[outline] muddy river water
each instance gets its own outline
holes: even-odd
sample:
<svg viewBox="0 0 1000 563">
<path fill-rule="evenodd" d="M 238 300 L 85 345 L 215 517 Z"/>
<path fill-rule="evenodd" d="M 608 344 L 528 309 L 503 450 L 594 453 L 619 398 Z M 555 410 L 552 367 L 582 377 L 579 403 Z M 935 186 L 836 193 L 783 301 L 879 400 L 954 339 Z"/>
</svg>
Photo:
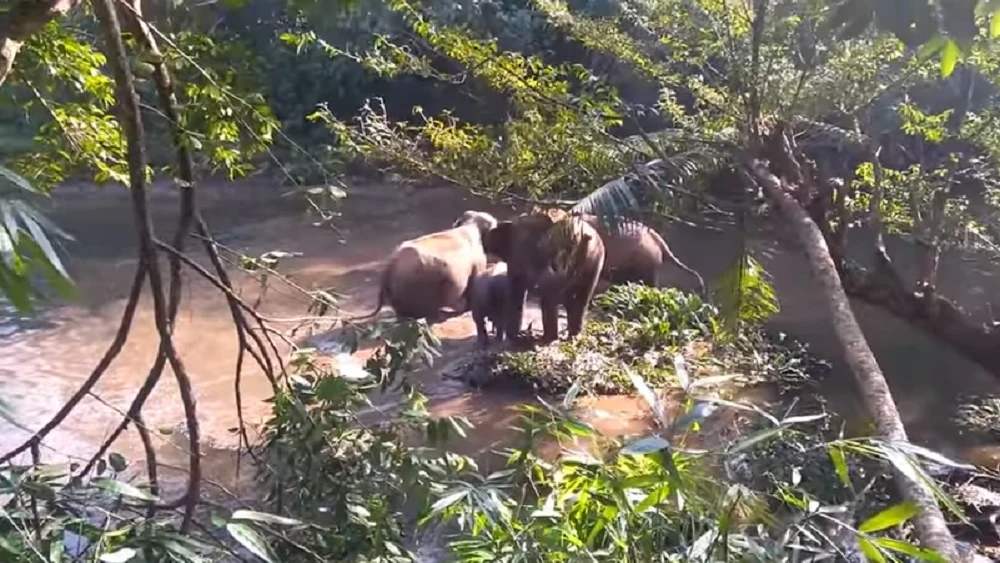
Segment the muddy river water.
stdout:
<svg viewBox="0 0 1000 563">
<path fill-rule="evenodd" d="M 127 195 L 121 187 L 70 186 L 59 189 L 48 214 L 77 239 L 67 245 L 67 263 L 78 289 L 73 301 L 49 304 L 35 319 L 16 319 L 7 311 L 0 314 L 0 396 L 13 405 L 18 426 L 0 425 L 0 452 L 17 445 L 52 416 L 89 373 L 113 338 L 136 264 L 133 231 Z M 352 185 L 337 232 L 313 226 L 300 199 L 280 196 L 283 190 L 267 180 L 210 184 L 201 191 L 204 214 L 220 242 L 252 256 L 274 249 L 303 254 L 283 261 L 280 269 L 303 288 L 332 287 L 345 295 L 344 307 L 355 315 L 373 306 L 380 262 L 399 241 L 448 226 L 465 208 L 504 211 L 447 188 L 406 188 L 385 184 Z M 962 395 L 996 393 L 1000 382 L 902 323 L 861 305 L 856 311 L 890 383 L 912 439 L 946 453 L 984 462 L 1000 458 L 996 444 L 969 441 L 949 422 Z M 224 298 L 207 283 L 188 274 L 175 339 L 194 381 L 206 447 L 206 476 L 234 487 L 233 428 L 236 424 L 233 378 L 237 344 Z M 149 300 L 142 300 L 127 347 L 95 390 L 47 440 L 42 453 L 47 459 L 87 458 L 115 426 L 148 372 L 157 344 Z M 833 407 L 861 429 L 861 405 L 832 335 L 826 312 L 802 258 L 794 251 L 771 249 L 763 263 L 775 278 L 782 309 L 773 326 L 809 342 L 814 352 L 834 362 L 835 372 L 822 386 Z M 515 416 L 508 408 L 527 397 L 469 390 L 460 383 L 431 374 L 419 380 L 436 413 L 468 415 L 477 425 L 469 445 L 485 449 L 502 436 Z M 174 381 L 166 374 L 144 410 L 146 425 L 154 429 L 162 464 L 185 465 L 185 441 L 176 430 L 183 419 Z M 666 233 L 677 255 L 710 279 L 728 265 L 735 242 L 732 236 L 677 226 Z M 638 402 L 614 397 L 586 402 L 584 415 L 605 432 L 619 434 L 640 431 L 647 420 Z M 474 327 L 467 315 L 436 327 L 447 356 L 455 357 L 474 346 Z M 269 288 L 261 309 L 270 316 L 305 315 L 305 299 L 279 284 Z M 989 275 L 979 274 L 975 283 L 956 273 L 963 265 L 941 270 L 949 294 L 971 295 L 984 304 L 992 292 Z M 266 414 L 269 387 L 259 373 L 248 372 L 244 381 L 245 418 L 254 422 Z M 159 233 L 170 233 L 176 205 L 169 189 L 157 188 L 151 202 Z M 137 451 L 137 438 L 130 433 L 114 448 L 127 455 Z M 236 272 L 242 294 L 253 298 L 258 284 Z M 685 282 L 683 273 L 669 268 L 664 277 L 668 283 Z"/>
</svg>

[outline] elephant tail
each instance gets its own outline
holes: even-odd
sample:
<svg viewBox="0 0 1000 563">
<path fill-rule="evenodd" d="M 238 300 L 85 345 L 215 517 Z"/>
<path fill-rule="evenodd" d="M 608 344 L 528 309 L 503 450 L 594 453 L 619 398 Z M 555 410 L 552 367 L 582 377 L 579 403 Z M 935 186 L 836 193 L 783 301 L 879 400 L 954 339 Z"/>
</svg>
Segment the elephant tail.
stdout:
<svg viewBox="0 0 1000 563">
<path fill-rule="evenodd" d="M 648 233 L 656 242 L 659 246 L 664 256 L 680 268 L 697 279 L 702 295 L 706 290 L 706 286 L 703 279 L 699 273 L 686 265 L 677 258 L 661 235 L 654 230 L 650 228 Z"/>
<path fill-rule="evenodd" d="M 368 314 L 348 319 L 349 321 L 354 322 L 367 320 L 376 316 L 382 309 L 389 294 L 389 281 L 391 273 L 391 264 L 383 273 L 380 283 L 376 306 L 372 312 Z"/>
</svg>

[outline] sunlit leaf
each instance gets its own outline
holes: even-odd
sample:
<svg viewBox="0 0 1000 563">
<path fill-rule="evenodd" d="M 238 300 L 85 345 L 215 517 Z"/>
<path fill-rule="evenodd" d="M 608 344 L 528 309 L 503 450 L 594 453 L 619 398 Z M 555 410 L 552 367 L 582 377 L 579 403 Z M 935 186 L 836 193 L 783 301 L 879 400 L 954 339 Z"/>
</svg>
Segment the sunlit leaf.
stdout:
<svg viewBox="0 0 1000 563">
<path fill-rule="evenodd" d="M 226 525 L 226 529 L 232 537 L 254 555 L 268 563 L 276 563 L 277 560 L 268 542 L 254 529 L 247 524 L 231 522 Z"/>
<path fill-rule="evenodd" d="M 903 502 L 891 506 L 870 517 L 860 524 L 858 530 L 864 533 L 871 533 L 902 524 L 914 516 L 919 512 L 919 507 L 915 504 L 911 502 Z"/>
<path fill-rule="evenodd" d="M 621 453 L 627 455 L 643 455 L 653 453 L 670 447 L 670 442 L 658 435 L 653 435 L 631 442 L 621 449 Z"/>
<path fill-rule="evenodd" d="M 870 563 L 886 563 L 885 557 L 878 547 L 867 538 L 863 537 L 858 537 L 858 544 L 863 554 Z"/>
<path fill-rule="evenodd" d="M 282 526 L 296 526 L 303 525 L 301 521 L 294 519 L 272 514 L 248 510 L 236 510 L 231 517 L 232 520 L 246 520 L 271 524 Z"/>
<path fill-rule="evenodd" d="M 956 41 L 952 39 L 948 39 L 941 51 L 941 76 L 945 78 L 949 77 L 953 72 L 961 53 L 961 49 Z"/>
<path fill-rule="evenodd" d="M 106 563 L 124 563 L 133 559 L 138 553 L 134 548 L 124 547 L 113 552 L 105 553 L 100 556 L 99 560 Z"/>
<path fill-rule="evenodd" d="M 886 537 L 879 537 L 871 540 L 881 547 L 889 550 L 898 552 L 923 561 L 928 561 L 936 563 L 947 563 L 946 559 L 935 551 L 920 547 L 907 542 Z"/>
<path fill-rule="evenodd" d="M 119 481 L 106 478 L 99 478 L 94 480 L 94 484 L 98 487 L 112 493 L 145 501 L 155 502 L 159 500 L 157 497 L 130 484 Z"/>
<path fill-rule="evenodd" d="M 834 466 L 836 472 L 842 483 L 845 487 L 850 487 L 851 483 L 845 455 L 843 449 L 836 445 L 831 445 L 826 448 Z"/>
<path fill-rule="evenodd" d="M 470 490 L 468 489 L 464 489 L 459 491 L 451 493 L 437 500 L 431 507 L 431 514 L 434 515 L 441 513 L 449 507 L 469 496 Z"/>
</svg>

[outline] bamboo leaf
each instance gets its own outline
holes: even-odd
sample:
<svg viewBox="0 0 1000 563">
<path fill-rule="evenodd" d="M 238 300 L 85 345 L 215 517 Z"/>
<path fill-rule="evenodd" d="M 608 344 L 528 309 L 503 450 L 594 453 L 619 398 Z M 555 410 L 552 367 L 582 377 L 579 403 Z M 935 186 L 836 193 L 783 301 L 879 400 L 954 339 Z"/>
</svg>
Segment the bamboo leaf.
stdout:
<svg viewBox="0 0 1000 563">
<path fill-rule="evenodd" d="M 264 538 L 258 532 L 248 525 L 240 523 L 231 522 L 226 525 L 226 529 L 233 538 L 254 555 L 268 563 L 278 563 L 270 546 Z"/>
<path fill-rule="evenodd" d="M 119 495 L 133 498 L 145 501 L 155 502 L 159 500 L 157 497 L 130 484 L 106 478 L 98 478 L 93 482 L 96 486 L 109 492 Z"/>
<path fill-rule="evenodd" d="M 236 510 L 231 517 L 232 520 L 246 520 L 284 526 L 296 526 L 303 525 L 301 521 L 291 518 L 284 517 L 273 514 L 266 513 L 248 510 Z"/>
<path fill-rule="evenodd" d="M 868 539 L 863 537 L 859 537 L 858 540 L 859 547 L 866 558 L 871 563 L 886 563 L 886 560 L 879 548 Z"/>
<path fill-rule="evenodd" d="M 902 502 L 889 507 L 872 516 L 861 523 L 858 529 L 863 533 L 870 533 L 897 526 L 907 521 L 919 512 L 919 507 L 915 504 L 911 502 Z"/>
<path fill-rule="evenodd" d="M 135 549 L 129 547 L 125 547 L 115 551 L 103 554 L 99 558 L 99 560 L 105 563 L 124 563 L 133 559 L 138 553 Z"/>
<path fill-rule="evenodd" d="M 951 75 L 961 54 L 961 50 L 957 42 L 952 39 L 948 39 L 941 51 L 941 74 L 942 78 L 946 78 Z"/>
<path fill-rule="evenodd" d="M 886 537 L 881 537 L 871 540 L 879 546 L 886 549 L 898 552 L 923 561 L 930 561 L 936 563 L 947 563 L 946 559 L 935 551 L 913 545 L 907 542 Z"/>
</svg>

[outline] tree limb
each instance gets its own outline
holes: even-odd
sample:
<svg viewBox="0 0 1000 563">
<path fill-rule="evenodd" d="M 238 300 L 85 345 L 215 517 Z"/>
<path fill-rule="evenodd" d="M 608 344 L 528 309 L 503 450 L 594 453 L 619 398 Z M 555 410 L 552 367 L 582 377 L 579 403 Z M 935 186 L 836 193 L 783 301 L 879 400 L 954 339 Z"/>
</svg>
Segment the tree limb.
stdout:
<svg viewBox="0 0 1000 563">
<path fill-rule="evenodd" d="M 189 438 L 189 465 L 190 473 L 187 490 L 184 496 L 184 516 L 181 526 L 181 532 L 188 532 L 200 494 L 201 465 L 200 452 L 200 432 L 192 386 L 184 365 L 177 353 L 172 340 L 172 324 L 158 264 L 151 217 L 147 201 L 145 138 L 134 78 L 129 67 L 114 0 L 94 0 L 93 5 L 102 29 L 108 53 L 108 63 L 113 72 L 116 88 L 116 102 L 127 141 L 131 198 L 139 242 L 140 260 L 146 260 L 153 303 L 155 324 L 160 338 L 160 355 L 165 357 L 175 375 L 184 409 Z"/>
<path fill-rule="evenodd" d="M 7 78 L 12 72 L 15 60 L 22 47 L 32 36 L 43 28 L 47 23 L 66 15 L 80 0 L 20 0 L 6 15 L 6 21 L 0 24 L 0 86 L 2 86 Z"/>
</svg>

